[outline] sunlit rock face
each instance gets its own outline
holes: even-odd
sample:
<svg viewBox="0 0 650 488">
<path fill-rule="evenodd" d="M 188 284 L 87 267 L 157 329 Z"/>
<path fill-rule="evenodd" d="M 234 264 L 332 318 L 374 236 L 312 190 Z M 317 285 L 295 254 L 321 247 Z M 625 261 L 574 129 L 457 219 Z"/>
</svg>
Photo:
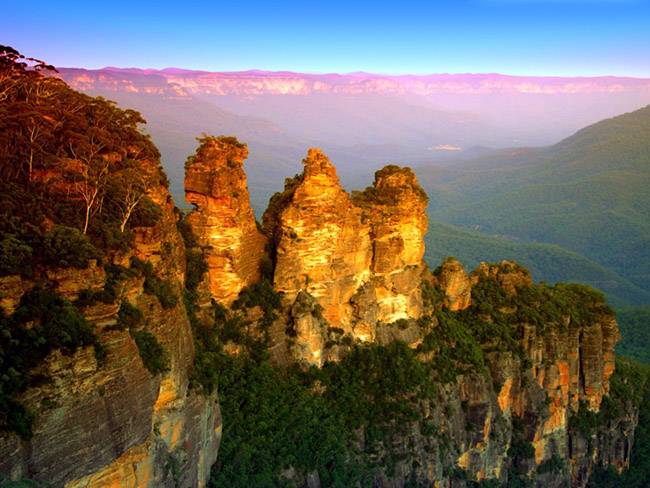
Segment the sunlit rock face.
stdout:
<svg viewBox="0 0 650 488">
<path fill-rule="evenodd" d="M 419 186 L 412 170 L 391 165 L 375 173 L 374 185 L 363 192 L 355 194 L 355 202 L 364 209 L 364 214 L 371 227 L 371 237 L 373 249 L 373 257 L 371 270 L 378 304 L 378 320 L 386 324 L 400 319 L 413 318 L 417 319 L 422 313 L 422 305 L 420 288 L 424 250 L 424 238 L 427 228 L 426 206 L 428 200 L 425 193 Z"/>
<path fill-rule="evenodd" d="M 246 146 L 237 142 L 234 138 L 211 138 L 200 146 L 195 156 L 188 159 L 185 181 L 186 201 L 197 208 L 187 217 L 201 245 L 205 250 L 205 256 L 209 267 L 210 293 L 214 299 L 221 303 L 227 304 L 236 299 L 241 289 L 260 280 L 260 266 L 264 257 L 265 238 L 258 230 L 250 203 L 243 163 L 248 154 Z"/>
<path fill-rule="evenodd" d="M 461 263 L 454 258 L 447 258 L 434 272 L 434 280 L 436 280 L 438 285 L 445 293 L 445 298 L 444 305 L 452 311 L 457 311 L 466 309 L 471 304 L 471 286 L 469 277 Z"/>
<path fill-rule="evenodd" d="M 322 308 L 322 315 L 331 328 L 341 329 L 343 333 L 363 342 L 375 342 L 378 322 L 389 323 L 400 319 L 417 318 L 423 313 L 420 287 L 424 247 L 423 238 L 427 225 L 425 210 L 427 199 L 410 169 L 389 166 L 377 172 L 374 185 L 363 192 L 354 192 L 352 198 L 341 186 L 334 167 L 319 149 L 310 149 L 305 159 L 303 173 L 285 181 L 285 191 L 275 194 L 264 217 L 264 225 L 272 237 L 275 264 L 274 287 L 283 294 L 287 304 L 292 304 L 301 292 L 308 293 Z M 307 339 L 296 330 L 298 347 L 305 351 L 314 349 L 313 329 Z M 311 360 L 301 355 L 301 359 L 317 364 L 324 360 L 321 352 L 311 354 Z"/>
<path fill-rule="evenodd" d="M 578 409 L 580 405 L 596 412 L 600 409 L 603 397 L 609 393 L 609 380 L 614 370 L 614 346 L 621 339 L 615 319 L 611 315 L 597 315 L 590 324 L 571 324 L 568 317 L 561 318 L 563 322 L 543 331 L 527 323 L 518 324 L 522 329 L 522 357 L 531 364 L 530 369 L 522 370 L 520 357 L 508 352 L 489 352 L 491 374 L 493 383 L 500 386 L 495 389 L 497 409 L 493 398 L 490 408 L 508 420 L 515 417 L 522 419 L 523 438 L 534 446 L 534 456 L 530 461 L 529 470 L 547 461 L 555 454 L 568 460 L 569 469 L 566 474 L 571 477 L 573 486 L 584 486 L 595 463 L 611 459 L 613 464 L 626 463 L 630 456 L 631 431 L 623 428 L 612 428 L 609 439 L 586 440 L 570 430 L 569 419 Z M 471 280 L 474 287 L 483 279 L 495 279 L 506 293 L 513 295 L 523 287 L 532 286 L 529 273 L 512 262 L 505 261 L 497 265 L 482 264 L 472 272 Z M 479 444 L 468 450 L 462 460 L 467 463 L 467 469 L 479 478 L 484 474 L 489 449 Z M 552 479 L 545 476 L 545 482 L 564 484 L 569 480 L 557 477 Z M 506 314 L 515 314 L 516 308 L 501 310 Z M 616 422 L 634 421 L 623 417 Z M 484 421 L 490 421 L 488 414 Z"/>
<path fill-rule="evenodd" d="M 356 206 L 340 185 L 336 170 L 319 149 L 310 149 L 307 158 L 303 159 L 304 169 L 302 174 L 288 182 L 283 193 L 274 196 L 264 217 L 265 226 L 271 229 L 275 243 L 276 263 L 274 278 L 274 287 L 284 294 L 286 301 L 293 303 L 299 292 L 304 290 L 314 297 L 323 308 L 323 315 L 330 325 L 349 327 L 352 311 L 350 299 L 362 285 L 370 280 L 370 269 L 372 261 L 372 250 L 369 225 L 363 221 L 361 209 Z"/>
</svg>

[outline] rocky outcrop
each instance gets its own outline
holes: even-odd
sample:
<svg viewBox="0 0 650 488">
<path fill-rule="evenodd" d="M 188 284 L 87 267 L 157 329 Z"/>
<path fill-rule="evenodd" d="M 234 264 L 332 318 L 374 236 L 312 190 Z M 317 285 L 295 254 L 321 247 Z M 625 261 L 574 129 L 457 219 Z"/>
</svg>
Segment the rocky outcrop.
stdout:
<svg viewBox="0 0 650 488">
<path fill-rule="evenodd" d="M 510 296 L 517 295 L 517 287 L 527 286 L 531 286 L 533 282 L 529 271 L 516 263 L 511 261 L 503 261 L 497 265 L 489 265 L 483 262 L 471 273 L 471 282 L 472 286 L 476 285 L 482 277 L 494 278 Z"/>
<path fill-rule="evenodd" d="M 411 169 L 390 165 L 375 173 L 374 185 L 362 193 L 356 193 L 354 201 L 364 210 L 364 214 L 371 227 L 371 237 L 373 249 L 373 257 L 371 271 L 379 310 L 378 319 L 383 322 L 388 323 L 401 319 L 412 318 L 417 319 L 422 313 L 422 302 L 420 288 L 424 250 L 424 238 L 427 228 L 426 206 L 429 199 L 418 184 L 415 176 Z"/>
<path fill-rule="evenodd" d="M 613 368 L 613 346 L 620 339 L 616 323 L 610 314 L 597 311 L 602 304 L 590 303 L 595 311 L 585 323 L 571 323 L 565 315 L 563 323 L 538 325 L 509 320 L 510 327 L 521 331 L 521 343 L 507 347 L 496 338 L 488 338 L 483 347 L 487 368 L 484 373 L 478 372 L 476 366 L 460 371 L 453 382 L 437 382 L 435 401 L 426 400 L 419 405 L 420 419 L 393 431 L 384 438 L 385 451 L 375 454 L 393 460 L 389 469 L 376 469 L 374 482 L 376 486 L 389 487 L 411 484 L 449 488 L 468 485 L 459 480 L 494 480 L 503 485 L 519 476 L 532 478 L 530 487 L 584 487 L 597 465 L 624 469 L 629 462 L 636 414 L 633 409 L 601 420 L 597 413 L 608 390 Z M 491 280 L 512 298 L 514 293 L 525 294 L 525 287 L 533 286 L 527 271 L 513 263 L 508 262 L 495 265 L 483 264 L 472 273 L 473 287 L 485 286 L 485 280 Z M 434 285 L 440 293 L 440 306 L 449 307 L 448 278 L 439 279 L 445 272 L 468 277 L 458 262 L 450 260 L 446 270 L 438 269 L 434 277 Z M 517 300 L 506 299 L 512 304 L 497 312 L 514 318 L 517 312 Z M 409 324 L 404 322 L 399 340 L 408 341 Z M 419 354 L 424 362 L 435 361 L 436 352 Z"/>
<path fill-rule="evenodd" d="M 196 207 L 187 218 L 204 250 L 209 269 L 210 291 L 213 298 L 222 304 L 229 304 L 237 297 L 241 289 L 260 280 L 260 268 L 265 255 L 265 238 L 258 230 L 250 202 L 243 163 L 248 154 L 246 146 L 229 137 L 209 137 L 202 139 L 195 155 L 187 159 L 185 182 L 186 201 Z"/>
<path fill-rule="evenodd" d="M 291 322 L 296 339 L 292 352 L 294 357 L 297 361 L 315 365 L 319 367 L 323 365 L 326 358 L 324 354 L 326 343 L 328 325 L 322 315 L 322 308 L 314 298 L 304 291 L 300 291 L 291 309 Z"/>
<path fill-rule="evenodd" d="M 119 283 L 117 300 L 109 303 L 95 302 L 81 309 L 106 350 L 106 358 L 98 361 L 91 347 L 79 349 L 72 355 L 62 354 L 59 349 L 50 354 L 35 372 L 50 380 L 29 389 L 20 398 L 21 404 L 37 414 L 31 439 L 26 441 L 15 434 L 3 434 L 0 438 L 0 472 L 14 479 L 27 478 L 48 482 L 53 487 L 85 488 L 115 486 L 146 487 L 204 486 L 217 453 L 221 422 L 216 394 L 206 397 L 188 391 L 189 373 L 195 354 L 191 328 L 180 297 L 184 276 L 185 248 L 176 227 L 177 215 L 166 187 L 158 186 L 149 190 L 149 197 L 162 208 L 162 218 L 152 227 L 135 228 L 135 245 L 127 255 L 115 256 L 115 261 L 126 264 L 134 257 L 152 264 L 155 275 L 169 283 L 177 305 L 164 308 L 155 295 L 144 293 L 144 278 L 134 275 Z M 145 368 L 134 339 L 128 331 L 117 328 L 117 314 L 123 298 L 143 312 L 143 330 L 152 334 L 163 345 L 169 366 L 167 371 L 154 375 Z M 87 269 L 77 270 L 73 268 L 45 270 L 48 282 L 58 294 L 74 301 L 83 290 L 100 290 L 106 277 L 104 269 L 92 261 Z M 16 277 L 2 280 L 2 288 L 12 288 L 2 305 L 7 310 L 14 310 L 21 295 L 31 287 L 28 280 Z"/>
<path fill-rule="evenodd" d="M 331 326 L 349 328 L 352 309 L 349 300 L 363 284 L 369 281 L 372 255 L 369 226 L 362 222 L 362 213 L 339 184 L 335 169 L 319 149 L 310 149 L 307 158 L 303 160 L 304 173 L 287 184 L 284 194 L 274 196 L 270 203 L 271 210 L 264 215 L 264 222 L 271 230 L 275 245 L 275 257 L 274 288 L 284 294 L 286 302 L 293 303 L 300 292 L 304 290 L 314 297 L 323 308 L 323 315 Z"/>
<path fill-rule="evenodd" d="M 313 297 L 322 308 L 322 315 L 331 328 L 340 329 L 347 335 L 364 342 L 374 342 L 378 322 L 389 323 L 402 319 L 417 318 L 423 313 L 420 286 L 424 248 L 423 239 L 427 224 L 425 210 L 427 199 L 410 169 L 389 166 L 377 172 L 374 186 L 351 197 L 341 187 L 334 167 L 319 149 L 310 149 L 304 164 L 304 173 L 286 181 L 284 192 L 274 195 L 263 220 L 272 237 L 275 268 L 273 282 L 275 289 L 282 293 L 289 307 L 302 291 Z M 327 330 L 323 329 L 322 340 L 315 342 L 313 335 L 304 336 L 297 330 L 296 342 L 301 350 L 312 350 L 311 360 L 299 354 L 300 358 L 318 365 L 325 356 L 324 351 L 313 350 L 317 342 L 325 345 Z"/>
<path fill-rule="evenodd" d="M 463 310 L 470 306 L 471 300 L 471 285 L 469 277 L 461 263 L 454 258 L 447 258 L 434 272 L 434 282 L 444 291 L 445 295 L 444 305 L 451 311 Z"/>
</svg>

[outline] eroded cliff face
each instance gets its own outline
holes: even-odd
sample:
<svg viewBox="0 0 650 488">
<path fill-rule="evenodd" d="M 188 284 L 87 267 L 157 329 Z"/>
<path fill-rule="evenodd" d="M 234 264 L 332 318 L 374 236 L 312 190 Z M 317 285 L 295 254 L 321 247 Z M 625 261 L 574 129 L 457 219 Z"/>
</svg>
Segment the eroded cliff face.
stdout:
<svg viewBox="0 0 650 488">
<path fill-rule="evenodd" d="M 334 167 L 319 149 L 310 149 L 304 164 L 304 173 L 286 181 L 284 192 L 274 195 L 264 216 L 264 225 L 271 235 L 275 267 L 273 282 L 275 289 L 282 293 L 287 306 L 291 306 L 301 293 L 313 297 L 322 309 L 322 315 L 329 327 L 362 342 L 375 342 L 378 323 L 391 323 L 401 319 L 416 319 L 423 313 L 420 286 L 424 248 L 423 239 L 427 223 L 425 209 L 427 200 L 411 170 L 390 166 L 377 173 L 374 186 L 352 198 L 341 187 Z M 316 340 L 317 330 L 294 321 L 298 356 L 309 363 L 321 365 L 326 358 L 335 359 L 338 353 L 325 351 L 324 346 L 331 338 L 327 327 L 321 327 L 320 339 Z"/>
<path fill-rule="evenodd" d="M 107 357 L 98 360 L 91 347 L 80 348 L 70 356 L 58 350 L 50 354 L 34 373 L 42 375 L 49 380 L 19 396 L 21 403 L 37 414 L 31 439 L 27 441 L 12 433 L 0 435 L 0 471 L 14 479 L 27 478 L 47 482 L 54 487 L 147 487 L 204 486 L 217 453 L 221 424 L 217 395 L 205 397 L 188 390 L 190 370 L 195 354 L 191 328 L 181 298 L 181 289 L 184 278 L 185 248 L 176 226 L 177 217 L 170 195 L 164 186 L 149 188 L 149 197 L 162 208 L 162 216 L 153 227 L 134 228 L 135 244 L 129 252 L 112 256 L 113 263 L 127 267 L 135 258 L 152 265 L 154 275 L 170 284 L 170 292 L 177 298 L 174 305 L 164 307 L 155 295 L 145 292 L 145 276 L 132 273 L 116 282 L 117 298 L 109 301 L 94 301 L 81 308 L 83 315 L 92 324 Z M 168 370 L 153 375 L 146 369 L 134 339 L 128 330 L 118 325 L 118 315 L 123 299 L 142 311 L 142 330 L 152 334 L 164 347 Z M 92 260 L 88 269 L 61 268 L 43 270 L 43 276 L 55 292 L 73 302 L 89 290 L 100 291 L 106 282 L 106 271 Z M 2 279 L 2 289 L 6 292 L 2 305 L 7 314 L 15 309 L 22 295 L 34 285 L 31 281 L 17 276 Z"/>
<path fill-rule="evenodd" d="M 293 303 L 299 292 L 304 290 L 316 299 L 323 308 L 323 315 L 332 327 L 350 328 L 352 309 L 350 299 L 362 285 L 370 280 L 370 269 L 372 258 L 369 225 L 363 222 L 361 210 L 353 204 L 349 196 L 341 187 L 335 169 L 319 149 L 310 149 L 308 156 L 303 160 L 304 172 L 284 190 L 290 194 L 274 198 L 286 198 L 284 207 L 278 209 L 274 219 L 267 210 L 263 221 L 272 228 L 276 252 L 275 260 L 274 287 L 283 294 L 288 303 Z"/>
<path fill-rule="evenodd" d="M 422 482 L 445 486 L 456 486 L 444 472 L 444 464 L 450 469 L 462 468 L 472 480 L 495 479 L 503 482 L 514 476 L 530 476 L 537 471 L 535 486 L 584 486 L 596 465 L 622 468 L 628 464 L 633 440 L 634 411 L 626 412 L 603 425 L 605 435 L 579 427 L 579 418 L 599 412 L 603 399 L 609 392 L 609 381 L 614 369 L 614 345 L 621 339 L 616 322 L 608 312 L 598 312 L 602 304 L 588 303 L 595 310 L 589 321 L 573 324 L 568 316 L 559 317 L 561 323 L 532 324 L 515 318 L 521 306 L 515 301 L 499 310 L 521 336 L 521 350 L 501 350 L 500 339 L 494 337 L 491 348 L 484 349 L 488 367 L 486 376 L 469 371 L 457 377 L 456 383 L 441 390 L 446 417 L 437 404 L 425 410 L 425 425 L 431 424 L 438 432 L 431 438 L 421 433 L 422 421 L 415 429 L 410 440 L 425 453 L 433 451 L 435 456 L 424 454 L 420 463 L 428 468 L 412 472 L 406 467 L 402 468 Z M 514 263 L 504 262 L 498 265 L 482 265 L 471 274 L 472 287 L 476 289 L 491 279 L 510 297 L 533 286 L 529 274 Z M 449 279 L 441 279 L 436 285 L 441 291 L 442 305 L 454 310 L 454 305 L 449 303 Z M 466 276 L 457 263 L 448 261 L 433 275 L 442 276 L 453 269 L 455 275 Z M 382 486 L 395 486 L 390 481 Z M 483 320 L 493 321 L 487 314 Z"/>
<path fill-rule="evenodd" d="M 260 267 L 265 256 L 265 238 L 258 230 L 250 203 L 243 163 L 248 154 L 246 146 L 231 138 L 205 138 L 195 154 L 187 160 L 185 181 L 186 201 L 197 208 L 187 217 L 198 238 L 200 245 L 204 247 L 209 270 L 210 290 L 212 297 L 220 303 L 229 304 L 235 299 L 243 288 L 260 280 Z"/>
</svg>

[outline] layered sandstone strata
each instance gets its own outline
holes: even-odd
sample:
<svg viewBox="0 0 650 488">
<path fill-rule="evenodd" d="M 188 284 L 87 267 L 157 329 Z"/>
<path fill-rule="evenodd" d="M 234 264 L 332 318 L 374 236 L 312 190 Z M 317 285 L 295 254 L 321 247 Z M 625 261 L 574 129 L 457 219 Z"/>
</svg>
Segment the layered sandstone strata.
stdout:
<svg viewBox="0 0 650 488">
<path fill-rule="evenodd" d="M 185 182 L 186 201 L 196 207 L 187 218 L 205 251 L 205 257 L 209 268 L 210 292 L 213 298 L 221 303 L 228 304 L 236 299 L 241 289 L 260 280 L 260 265 L 265 257 L 265 238 L 258 230 L 250 202 L 243 165 L 248 153 L 246 146 L 231 138 L 223 137 L 217 138 L 210 137 L 202 139 L 195 155 L 187 159 Z"/>
<path fill-rule="evenodd" d="M 189 391 L 189 375 L 195 356 L 192 332 L 180 295 L 184 276 L 185 251 L 183 241 L 176 228 L 177 214 L 167 189 L 160 184 L 150 189 L 149 197 L 162 208 L 162 217 L 154 226 L 134 229 L 135 245 L 120 261 L 127 266 L 132 257 L 151 263 L 155 274 L 169 283 L 178 299 L 176 306 L 164 308 L 155 296 L 143 292 L 144 277 L 134 276 L 118 283 L 118 299 L 111 303 L 98 302 L 82 309 L 84 316 L 92 325 L 106 351 L 103 361 L 96 358 L 92 347 L 80 348 L 70 356 L 54 350 L 33 372 L 50 380 L 25 391 L 19 399 L 27 409 L 37 414 L 31 439 L 26 440 L 13 433 L 0 434 L 0 472 L 14 479 L 27 478 L 47 482 L 47 486 L 76 488 L 205 486 L 217 454 L 221 433 L 221 421 L 216 392 L 208 397 Z M 164 348 L 169 367 L 167 371 L 154 375 L 145 368 L 136 344 L 129 331 L 115 327 L 121 300 L 127 300 L 143 312 L 142 329 L 154 335 Z M 105 280 L 105 270 L 92 261 L 87 269 L 45 269 L 48 285 L 67 300 L 75 301 L 83 290 L 100 290 Z M 8 292 L 1 306 L 11 312 L 32 283 L 17 276 L 1 280 L 2 290 Z"/>
<path fill-rule="evenodd" d="M 373 254 L 371 270 L 378 306 L 378 320 L 388 323 L 401 319 L 412 318 L 417 319 L 422 313 L 422 304 L 420 288 L 422 269 L 422 261 L 425 251 L 423 238 L 427 230 L 427 217 L 425 212 L 428 199 L 410 168 L 402 168 L 391 165 L 376 172 L 374 185 L 362 193 L 355 193 L 355 202 L 363 209 L 366 220 L 370 223 Z"/>
<path fill-rule="evenodd" d="M 313 297 L 322 308 L 322 316 L 331 327 L 362 341 L 375 341 L 378 323 L 390 323 L 400 319 L 417 318 L 423 313 L 420 287 L 424 249 L 423 239 L 427 224 L 425 210 L 427 199 L 410 169 L 389 166 L 377 172 L 374 186 L 351 197 L 341 186 L 334 167 L 319 149 L 310 149 L 305 159 L 303 173 L 286 181 L 284 192 L 274 195 L 264 216 L 264 225 L 271 235 L 275 260 L 274 287 L 283 294 L 287 304 L 291 305 L 302 291 Z M 303 337 L 297 332 L 298 350 L 313 350 L 315 344 L 326 340 L 315 341 L 311 330 L 309 337 Z M 310 362 L 317 364 L 323 359 L 323 350 L 313 351 Z"/>
<path fill-rule="evenodd" d="M 363 222 L 361 209 L 356 206 L 341 186 L 334 167 L 319 149 L 310 149 L 307 158 L 303 159 L 304 170 L 301 175 L 288 182 L 284 193 L 274 196 L 264 218 L 264 223 L 272 230 L 275 246 L 275 260 L 274 287 L 285 296 L 288 302 L 293 303 L 300 292 L 304 290 L 314 297 L 323 308 L 323 315 L 331 326 L 349 325 L 352 308 L 349 300 L 363 284 L 369 281 L 372 252 L 369 225 Z"/>
</svg>

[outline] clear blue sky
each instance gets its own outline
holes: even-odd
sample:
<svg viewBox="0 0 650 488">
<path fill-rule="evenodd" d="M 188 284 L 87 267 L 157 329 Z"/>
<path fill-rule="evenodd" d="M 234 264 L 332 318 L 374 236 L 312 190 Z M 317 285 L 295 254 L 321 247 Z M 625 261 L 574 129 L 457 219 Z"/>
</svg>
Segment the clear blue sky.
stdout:
<svg viewBox="0 0 650 488">
<path fill-rule="evenodd" d="M 611 75 L 650 77 L 650 0 L 465 0 L 421 3 L 409 2 L 301 1 L 197 2 L 192 0 L 169 2 L 133 1 L 129 2 L 16 1 L 0 0 L 0 44 L 12 45 L 22 53 L 59 66 L 94 68 L 107 66 L 151 68 L 173 67 L 212 70 L 288 70 L 317 73 L 364 71 L 383 74 L 472 73 L 498 72 L 508 74 L 576 76 Z"/>
</svg>

